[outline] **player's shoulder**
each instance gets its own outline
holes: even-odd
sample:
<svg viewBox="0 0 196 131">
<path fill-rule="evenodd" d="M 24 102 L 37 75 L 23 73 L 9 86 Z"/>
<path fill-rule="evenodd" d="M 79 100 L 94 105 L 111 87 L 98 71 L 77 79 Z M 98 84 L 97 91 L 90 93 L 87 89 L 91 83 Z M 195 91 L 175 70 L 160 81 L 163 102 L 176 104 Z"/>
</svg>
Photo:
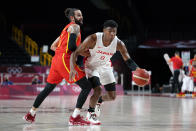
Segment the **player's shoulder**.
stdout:
<svg viewBox="0 0 196 131">
<path fill-rule="evenodd" d="M 79 25 L 74 23 L 75 24 L 72 24 L 68 27 L 76 28 L 80 28 L 80 26 Z"/>
<path fill-rule="evenodd" d="M 70 24 L 67 30 L 67 32 L 72 33 L 79 34 L 80 32 L 80 26 L 78 24 L 72 23 L 74 24 Z"/>
<path fill-rule="evenodd" d="M 117 35 L 116 37 L 118 46 L 119 45 L 124 45 L 124 42 L 122 40 L 118 39 Z"/>
<path fill-rule="evenodd" d="M 93 41 L 96 41 L 97 40 L 97 36 L 95 32 L 94 34 L 91 34 L 90 37 Z"/>
</svg>

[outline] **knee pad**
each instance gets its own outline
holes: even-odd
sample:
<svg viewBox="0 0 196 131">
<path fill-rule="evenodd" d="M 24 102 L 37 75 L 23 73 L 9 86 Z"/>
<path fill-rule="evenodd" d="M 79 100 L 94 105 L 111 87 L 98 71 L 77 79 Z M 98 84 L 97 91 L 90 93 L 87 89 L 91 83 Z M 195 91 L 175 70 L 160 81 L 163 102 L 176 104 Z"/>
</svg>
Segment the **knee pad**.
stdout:
<svg viewBox="0 0 196 131">
<path fill-rule="evenodd" d="M 92 77 L 87 79 L 91 82 L 91 83 L 94 89 L 95 88 L 99 86 L 101 86 L 101 83 L 99 77 L 95 76 Z"/>
<path fill-rule="evenodd" d="M 104 85 L 104 87 L 106 90 L 107 91 L 116 91 L 116 86 L 115 82 L 113 83 L 109 83 L 111 84 Z"/>
</svg>

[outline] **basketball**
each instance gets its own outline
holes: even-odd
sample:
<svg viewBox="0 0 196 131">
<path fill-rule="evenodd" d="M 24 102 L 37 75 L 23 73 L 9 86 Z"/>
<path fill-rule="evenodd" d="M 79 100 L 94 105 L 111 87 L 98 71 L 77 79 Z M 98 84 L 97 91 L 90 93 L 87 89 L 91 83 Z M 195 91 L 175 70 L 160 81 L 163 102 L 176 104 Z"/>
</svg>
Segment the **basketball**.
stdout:
<svg viewBox="0 0 196 131">
<path fill-rule="evenodd" d="M 150 76 L 148 72 L 144 69 L 138 69 L 134 71 L 133 70 L 133 75 L 132 79 L 135 83 L 136 85 L 140 86 L 144 86 L 148 84 L 149 82 Z"/>
</svg>

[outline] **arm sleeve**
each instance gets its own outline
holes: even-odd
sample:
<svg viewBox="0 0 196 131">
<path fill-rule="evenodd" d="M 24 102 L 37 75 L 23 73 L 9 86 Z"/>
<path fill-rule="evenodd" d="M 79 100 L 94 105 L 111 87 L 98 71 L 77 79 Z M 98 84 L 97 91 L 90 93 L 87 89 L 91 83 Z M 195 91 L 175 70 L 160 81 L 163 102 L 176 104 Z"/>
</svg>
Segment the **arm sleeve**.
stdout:
<svg viewBox="0 0 196 131">
<path fill-rule="evenodd" d="M 68 48 L 69 50 L 74 51 L 75 51 L 77 47 L 76 44 L 77 35 L 75 33 L 71 33 L 69 37 Z"/>
<path fill-rule="evenodd" d="M 125 62 L 127 65 L 131 70 L 132 71 L 136 70 L 137 67 L 140 67 L 131 59 L 129 59 L 126 61 Z"/>
</svg>

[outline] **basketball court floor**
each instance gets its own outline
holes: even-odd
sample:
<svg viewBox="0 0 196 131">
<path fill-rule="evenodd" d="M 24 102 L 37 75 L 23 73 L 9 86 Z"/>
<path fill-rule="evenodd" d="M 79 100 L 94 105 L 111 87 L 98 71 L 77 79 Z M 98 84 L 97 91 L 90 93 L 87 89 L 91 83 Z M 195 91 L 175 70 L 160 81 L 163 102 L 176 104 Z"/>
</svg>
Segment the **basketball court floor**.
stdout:
<svg viewBox="0 0 196 131">
<path fill-rule="evenodd" d="M 33 103 L 35 96 L 14 96 L 12 97 L 0 96 L 0 131 L 196 131 L 196 99 L 188 98 L 178 98 L 158 96 L 146 95 L 135 95 L 129 94 L 127 95 L 118 95 L 115 101 L 111 102 L 105 102 L 102 106 L 102 113 L 100 119 L 103 125 L 97 126 L 68 126 L 68 121 L 69 117 L 72 113 L 75 105 L 77 96 L 49 96 L 42 104 L 37 113 L 36 122 L 33 124 L 26 123 L 22 118 L 25 114 L 30 108 Z M 88 100 L 83 107 L 82 111 L 82 115 L 85 116 L 87 111 L 88 105 Z"/>
</svg>

